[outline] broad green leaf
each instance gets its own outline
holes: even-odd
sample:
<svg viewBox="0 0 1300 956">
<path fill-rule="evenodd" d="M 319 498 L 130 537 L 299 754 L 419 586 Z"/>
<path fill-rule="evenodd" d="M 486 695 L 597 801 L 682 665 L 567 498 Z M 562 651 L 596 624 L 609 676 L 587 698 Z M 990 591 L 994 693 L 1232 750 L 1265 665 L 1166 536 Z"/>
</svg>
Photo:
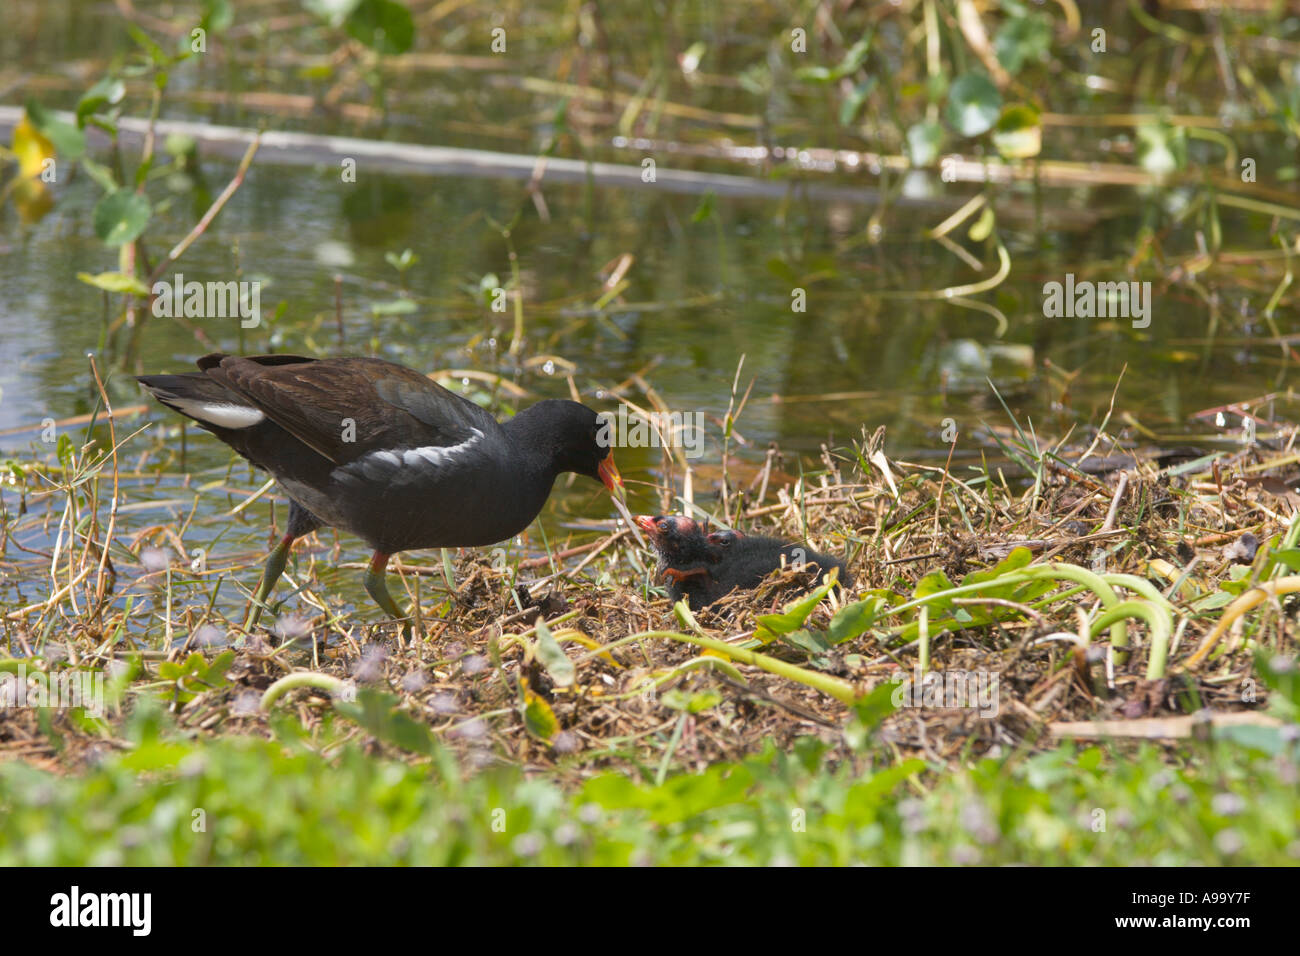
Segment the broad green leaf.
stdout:
<svg viewBox="0 0 1300 956">
<path fill-rule="evenodd" d="M 910 127 L 907 132 L 907 139 L 909 160 L 914 167 L 929 167 L 938 159 L 943 137 L 943 129 L 938 123 L 924 122 Z"/>
<path fill-rule="evenodd" d="M 841 608 L 833 617 L 827 631 L 827 639 L 831 645 L 837 645 L 860 636 L 868 630 L 874 622 L 884 601 L 881 596 L 873 595 L 863 600 L 849 604 Z"/>
<path fill-rule="evenodd" d="M 407 751 L 429 755 L 436 748 L 432 730 L 425 724 L 399 708 L 400 701 L 396 695 L 369 688 L 360 688 L 355 702 L 335 700 L 334 707 L 337 712 L 356 723 L 377 739 Z"/>
<path fill-rule="evenodd" d="M 1039 13 L 1029 13 L 1007 19 L 994 36 L 994 50 L 999 62 L 1012 75 L 1018 74 L 1026 63 L 1045 61 L 1049 55 L 1052 37 L 1051 19 Z"/>
<path fill-rule="evenodd" d="M 675 689 L 664 692 L 660 699 L 664 706 L 677 710 L 693 714 L 697 714 L 709 710 L 721 703 L 723 699 L 721 692 L 716 689 L 711 688 L 706 690 L 690 693 Z"/>
<path fill-rule="evenodd" d="M 231 0 L 202 0 L 202 15 L 200 21 L 200 26 L 214 33 L 222 33 L 232 25 L 234 18 L 234 11 Z"/>
<path fill-rule="evenodd" d="M 362 0 L 346 19 L 345 29 L 349 35 L 371 49 L 383 55 L 401 54 L 410 50 L 414 40 L 414 21 L 408 8 L 392 0 Z"/>
<path fill-rule="evenodd" d="M 537 655 L 557 687 L 567 687 L 573 684 L 576 674 L 575 666 L 558 643 L 543 619 L 539 617 L 536 624 L 537 644 Z"/>
<path fill-rule="evenodd" d="M 70 160 L 78 159 L 84 154 L 86 145 L 84 133 L 75 126 L 57 118 L 33 99 L 27 99 L 25 106 L 26 116 L 34 127 L 52 144 L 60 157 Z"/>
<path fill-rule="evenodd" d="M 113 293 L 128 293 L 144 296 L 149 295 L 150 289 L 135 276 L 117 272 L 105 272 L 93 275 L 85 272 L 78 272 L 76 276 L 79 280 L 102 290 Z"/>
<path fill-rule="evenodd" d="M 93 226 L 96 234 L 107 246 L 116 247 L 132 241 L 142 234 L 148 223 L 152 213 L 152 207 L 147 197 L 130 189 L 121 188 L 101 198 L 93 210 Z"/>
<path fill-rule="evenodd" d="M 1003 157 L 1011 159 L 1031 158 L 1041 153 L 1042 143 L 1042 130 L 1040 113 L 1033 107 L 1024 103 L 1006 107 L 999 119 L 993 135 L 993 143 Z"/>
<path fill-rule="evenodd" d="M 523 686 L 523 703 L 522 712 L 525 728 L 529 734 L 548 743 L 558 731 L 559 725 L 552 709 L 545 699 L 527 687 L 525 682 Z"/>
<path fill-rule="evenodd" d="M 869 731 L 877 726 L 887 717 L 894 713 L 897 709 L 893 699 L 897 684 L 886 682 L 879 685 L 870 692 L 857 700 L 853 706 L 854 716 L 861 729 Z"/>
<path fill-rule="evenodd" d="M 830 650 L 831 646 L 822 632 L 806 630 L 802 628 L 781 636 L 781 640 L 814 656 L 824 654 Z"/>
<path fill-rule="evenodd" d="M 125 93 L 125 85 L 121 80 L 111 76 L 102 78 L 87 91 L 78 101 L 75 112 L 78 126 L 83 128 L 87 118 L 109 106 L 114 106 L 121 102 Z"/>
<path fill-rule="evenodd" d="M 764 643 L 768 643 L 780 634 L 788 634 L 802 627 L 807 618 L 830 590 L 832 585 L 828 583 L 817 588 L 807 596 L 790 604 L 780 613 L 759 617 L 755 638 Z"/>
<path fill-rule="evenodd" d="M 991 80 L 984 73 L 972 72 L 958 77 L 950 88 L 946 115 L 951 126 L 964 136 L 971 137 L 978 136 L 992 128 L 998 118 L 1002 104 L 1001 95 Z"/>
</svg>

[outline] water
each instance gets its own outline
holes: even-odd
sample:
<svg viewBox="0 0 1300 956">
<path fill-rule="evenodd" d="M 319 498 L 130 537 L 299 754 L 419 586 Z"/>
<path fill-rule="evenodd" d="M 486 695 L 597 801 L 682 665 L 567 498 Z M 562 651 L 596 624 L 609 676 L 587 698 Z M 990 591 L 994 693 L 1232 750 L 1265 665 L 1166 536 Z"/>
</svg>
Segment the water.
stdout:
<svg viewBox="0 0 1300 956">
<path fill-rule="evenodd" d="M 95 397 L 85 354 L 98 351 L 117 406 L 143 400 L 128 373 L 183 370 L 209 350 L 376 354 L 425 370 L 464 368 L 503 373 L 535 397 L 568 395 L 565 370 L 588 398 L 620 384 L 638 401 L 644 397 L 628 380 L 640 373 L 672 410 L 704 413 L 711 429 L 695 491 L 708 504 L 733 377 L 743 355 L 740 391 L 754 384 L 732 447 L 742 474 L 759 466 L 770 442 L 787 452 L 786 474 L 813 467 L 820 445 L 843 448 L 867 429 L 886 424 L 891 455 L 932 461 L 946 457 L 945 425 L 957 428 L 960 460 L 994 449 L 981 426 L 1010 424 L 988 383 L 991 379 L 1016 416 L 1045 438 L 1101 423 L 1123 372 L 1115 406 L 1168 440 L 1207 429 L 1188 420 L 1195 411 L 1286 387 L 1286 369 L 1259 316 L 1281 273 L 1253 258 L 1194 281 L 1155 277 L 1152 322 L 1143 330 L 1124 320 L 1046 318 L 1043 286 L 1073 273 L 1120 281 L 1144 225 L 1157 229 L 1168 262 L 1191 258 L 1205 232 L 1183 216 L 1199 189 L 1004 187 L 997 192 L 1031 214 L 997 223 L 1013 269 L 995 291 L 974 296 L 1006 316 L 1004 335 L 993 316 L 939 299 L 878 296 L 983 282 L 998 269 L 994 246 L 965 235 L 973 219 L 950 236 L 982 265 L 977 271 L 921 232 L 944 219 L 944 212 L 897 207 L 875 222 L 876 205 L 838 200 L 717 198 L 703 217 L 700 198 L 644 184 L 636 188 L 543 184 L 548 221 L 542 221 L 520 181 L 362 172 L 357 183 L 342 183 L 335 167 L 282 167 L 260 156 L 234 200 L 167 278 L 260 281 L 263 323 L 242 331 L 236 319 L 147 319 L 134 360 L 121 364 L 125 334 L 106 348 L 104 297 L 75 276 L 117 269 L 117 255 L 96 240 L 89 221 L 100 188 L 83 172 L 55 186 L 55 210 L 28 226 L 8 209 L 0 226 L 0 433 L 93 410 Z M 526 53 L 492 74 L 453 69 L 399 76 L 386 91 L 394 112 L 382 131 L 345 117 L 273 111 L 252 96 L 323 92 L 307 60 L 328 53 L 328 43 L 268 44 L 260 67 L 243 70 L 220 58 L 177 69 L 162 116 L 250 126 L 265 116 L 278 128 L 535 154 L 549 140 L 558 94 L 521 88 L 550 75 L 537 61 L 551 49 L 534 32 L 522 40 Z M 105 68 L 104 51 L 128 47 L 122 22 L 111 6 L 8 0 L 0 60 L 25 73 L 0 86 L 6 104 L 31 96 L 67 108 Z M 497 227 L 523 208 L 512 236 L 525 297 L 526 347 L 519 361 L 507 354 L 513 315 L 489 312 L 478 289 L 484 276 L 510 277 L 508 249 Z M 194 223 L 193 182 L 160 178 L 149 185 L 156 209 L 145 247 L 154 262 Z M 636 448 L 619 454 L 636 510 L 657 510 L 658 451 Z M 1245 254 L 1272 248 L 1266 214 L 1224 210 L 1222 248 Z M 231 457 L 216 440 L 192 430 L 184 464 L 200 480 L 225 475 Z M 559 495 L 547 519 L 552 530 L 609 510 L 589 488 L 577 487 Z M 194 536 L 209 542 L 237 497 L 220 491 L 201 494 Z M 739 74 L 762 37 L 727 33 L 712 69 Z M 717 112 L 754 110 L 743 91 L 704 87 L 682 96 Z M 605 270 L 625 253 L 634 257 L 621 298 L 596 315 Z M 915 172 L 906 191 L 959 202 L 977 189 Z M 51 452 L 32 430 L 0 435 L 0 454 L 24 458 Z M 603 132 L 589 147 L 594 159 L 639 166 L 643 151 L 612 146 L 618 137 Z M 206 156 L 200 144 L 202 182 L 214 195 L 233 175 L 234 163 Z M 879 188 L 881 181 L 859 169 L 807 182 Z M 175 431 L 165 440 L 140 436 L 125 454 L 178 449 Z M 372 307 L 397 299 L 403 287 L 417 307 L 406 315 L 375 315 Z M 1087 155 L 1103 135 L 1083 128 L 1059 134 Z M 175 496 L 175 477 L 131 491 L 143 498 Z M 384 258 L 408 248 L 418 262 L 401 276 Z M 712 160 L 696 167 L 758 176 L 751 165 Z M 247 493 L 261 482 L 240 465 L 228 487 Z M 343 341 L 335 324 L 335 274 L 341 276 Z M 755 143 L 755 132 L 727 129 L 737 147 Z M 185 98 L 205 91 L 231 94 L 223 104 Z M 176 417 L 154 409 L 155 428 L 175 429 Z M 1294 312 L 1286 295 L 1277 316 L 1285 333 Z M 1213 153 L 1193 143 L 1192 158 L 1208 169 Z M 688 19 L 708 33 L 710 18 L 692 6 Z M 1278 136 L 1261 145 L 1285 158 L 1286 142 Z M 706 143 L 718 134 L 687 129 L 679 134 Z M 662 166 L 689 168 L 690 159 L 661 156 Z M 792 309 L 795 288 L 806 291 L 806 310 Z M 131 115 L 142 115 L 143 98 L 133 96 Z M 636 34 L 618 40 L 635 53 Z M 833 124 L 822 143 L 837 144 Z"/>
</svg>

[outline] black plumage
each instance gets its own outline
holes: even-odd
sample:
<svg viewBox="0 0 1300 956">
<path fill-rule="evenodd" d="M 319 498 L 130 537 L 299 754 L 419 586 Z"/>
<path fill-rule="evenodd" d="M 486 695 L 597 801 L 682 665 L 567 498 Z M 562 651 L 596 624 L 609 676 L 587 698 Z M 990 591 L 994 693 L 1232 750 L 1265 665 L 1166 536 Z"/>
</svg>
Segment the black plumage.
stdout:
<svg viewBox="0 0 1300 956">
<path fill-rule="evenodd" d="M 736 589 L 754 589 L 770 573 L 783 565 L 817 570 L 817 583 L 822 583 L 831 568 L 838 568 L 838 581 L 846 587 L 852 585 L 843 562 L 799 544 L 771 537 L 746 535 L 736 530 L 724 529 L 708 532 L 692 519 L 680 516 L 639 516 L 635 521 L 647 535 L 659 556 L 657 572 L 667 582 L 670 595 L 675 602 L 686 597 L 693 611 L 706 607 Z"/>
<path fill-rule="evenodd" d="M 487 411 L 411 369 L 381 359 L 362 357 L 319 359 L 290 355 L 238 357 L 215 352 L 198 360 L 199 373 L 141 376 L 137 379 L 159 401 L 197 422 L 254 464 L 271 473 L 292 502 L 288 533 L 270 559 L 255 601 L 252 620 L 281 570 L 292 540 L 324 524 L 354 533 L 375 549 L 366 587 L 388 613 L 401 618 L 382 581 L 383 569 L 393 552 L 419 548 L 480 546 L 504 540 L 523 530 L 539 514 L 558 474 L 571 471 L 601 481 L 613 492 L 622 484 L 594 410 L 568 400 L 542 400 L 501 424 Z"/>
<path fill-rule="evenodd" d="M 658 556 L 656 575 L 666 582 L 671 599 L 675 602 L 685 597 L 693 610 L 699 610 L 722 595 L 716 591 L 717 582 L 713 575 L 714 568 L 722 558 L 724 546 L 711 542 L 703 527 L 692 518 L 674 515 L 638 516 L 634 520 L 651 542 Z"/>
<path fill-rule="evenodd" d="M 725 553 L 713 571 L 718 590 L 724 595 L 737 588 L 750 589 L 757 587 L 767 575 L 783 565 L 817 572 L 816 582 L 821 585 L 832 568 L 838 569 L 838 582 L 845 587 L 851 587 L 852 581 L 843 562 L 836 558 L 813 550 L 805 544 L 788 542 L 772 537 L 744 535 L 734 537 L 726 547 Z"/>
</svg>

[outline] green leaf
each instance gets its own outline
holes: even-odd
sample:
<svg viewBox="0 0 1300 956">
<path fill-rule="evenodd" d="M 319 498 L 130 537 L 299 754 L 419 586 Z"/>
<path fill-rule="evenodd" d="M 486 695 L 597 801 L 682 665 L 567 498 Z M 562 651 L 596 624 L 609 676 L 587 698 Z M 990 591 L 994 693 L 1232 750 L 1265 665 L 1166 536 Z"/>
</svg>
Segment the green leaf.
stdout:
<svg viewBox="0 0 1300 956">
<path fill-rule="evenodd" d="M 56 153 L 64 159 L 73 160 L 80 158 L 85 153 L 86 143 L 84 133 L 75 126 L 57 118 L 34 100 L 29 98 L 25 104 L 26 115 L 31 124 L 55 147 Z"/>
<path fill-rule="evenodd" d="M 894 713 L 897 709 L 893 698 L 898 685 L 893 683 L 886 682 L 879 685 L 870 692 L 856 701 L 853 706 L 853 713 L 862 730 L 870 730 L 876 727 L 887 717 Z"/>
<path fill-rule="evenodd" d="M 924 122 L 910 127 L 907 132 L 908 153 L 911 164 L 917 167 L 926 167 L 931 165 L 938 159 L 943 137 L 943 129 L 938 123 Z"/>
<path fill-rule="evenodd" d="M 405 298 L 371 304 L 371 313 L 376 316 L 409 314 L 417 311 L 417 305 L 412 299 Z"/>
<path fill-rule="evenodd" d="M 97 288 L 112 293 L 129 293 L 142 296 L 148 296 L 151 290 L 135 276 L 117 272 L 105 272 L 93 275 L 85 272 L 78 272 L 76 276 L 79 280 Z"/>
<path fill-rule="evenodd" d="M 828 652 L 832 647 L 821 632 L 811 631 L 807 629 L 800 629 L 781 636 L 782 642 L 789 644 L 802 650 L 812 656 L 819 656 Z"/>
<path fill-rule="evenodd" d="M 1038 110 L 1031 105 L 1017 104 L 1007 107 L 1003 112 L 994 131 L 993 140 L 995 146 L 1003 157 L 1011 159 L 1031 158 L 1041 153 L 1042 141 L 1041 117 Z"/>
<path fill-rule="evenodd" d="M 704 193 L 699 202 L 691 217 L 691 223 L 697 223 L 704 222 L 713 215 L 716 202 L 716 195 L 711 189 Z"/>
<path fill-rule="evenodd" d="M 113 192 L 119 187 L 110 168 L 93 160 L 88 156 L 83 156 L 80 162 L 81 167 L 90 177 L 96 183 L 107 193 Z"/>
<path fill-rule="evenodd" d="M 356 702 L 335 701 L 334 706 L 339 713 L 356 723 L 376 738 L 404 750 L 427 755 L 434 752 L 436 745 L 433 733 L 427 725 L 412 718 L 410 714 L 399 708 L 399 700 L 396 695 L 368 688 L 358 690 Z"/>
<path fill-rule="evenodd" d="M 225 674 L 232 664 L 235 656 L 233 651 L 224 652 L 208 664 L 202 654 L 196 651 L 192 653 L 181 663 L 165 661 L 159 664 L 158 673 L 161 679 L 175 683 L 174 697 L 181 703 L 185 703 L 210 690 L 220 689 L 228 684 Z"/>
<path fill-rule="evenodd" d="M 573 685 L 576 675 L 576 667 L 555 639 L 545 621 L 540 616 L 536 623 L 537 643 L 537 656 L 546 669 L 557 687 L 567 687 Z"/>
<path fill-rule="evenodd" d="M 860 636 L 868 630 L 874 622 L 885 599 L 877 594 L 863 600 L 849 604 L 839 610 L 832 619 L 827 631 L 827 639 L 831 645 L 837 645 Z"/>
<path fill-rule="evenodd" d="M 203 0 L 200 26 L 214 33 L 222 33 L 232 25 L 234 18 L 234 11 L 231 0 Z"/>
<path fill-rule="evenodd" d="M 93 226 L 96 234 L 107 246 L 116 247 L 132 241 L 142 234 L 148 223 L 152 213 L 152 207 L 147 197 L 130 189 L 120 188 L 100 199 L 93 210 Z"/>
<path fill-rule="evenodd" d="M 993 127 L 1000 113 L 1002 102 L 1000 93 L 987 75 L 979 72 L 971 72 L 958 77 L 950 88 L 946 115 L 950 125 L 962 135 L 969 137 L 979 136 Z"/>
<path fill-rule="evenodd" d="M 689 694 L 677 689 L 673 689 L 665 692 L 660 696 L 660 701 L 665 707 L 693 714 L 697 714 L 709 710 L 721 703 L 723 699 L 721 692 L 716 689 L 712 688 Z"/>
<path fill-rule="evenodd" d="M 1052 36 L 1051 20 L 1038 12 L 1014 17 L 1004 22 L 995 35 L 993 45 L 998 61 L 1012 75 L 1018 74 L 1027 62 L 1045 62 L 1050 51 Z"/>
<path fill-rule="evenodd" d="M 821 66 L 815 66 L 798 69 L 794 73 L 795 78 L 802 81 L 825 84 L 839 80 L 857 71 L 865 61 L 870 49 L 872 35 L 868 34 L 853 45 L 846 53 L 839 64 L 832 68 Z"/>
<path fill-rule="evenodd" d="M 399 255 L 390 251 L 385 253 L 385 261 L 399 272 L 404 272 L 410 268 L 419 261 L 419 257 L 408 247 Z"/>
<path fill-rule="evenodd" d="M 1260 651 L 1256 655 L 1256 671 L 1273 693 L 1270 702 L 1274 705 L 1283 704 L 1282 711 L 1289 711 L 1289 719 L 1294 720 L 1300 717 L 1300 666 L 1294 658 Z"/>
<path fill-rule="evenodd" d="M 371 49 L 383 55 L 401 54 L 410 50 L 414 40 L 414 23 L 410 11 L 403 5 L 392 0 L 362 0 L 347 18 L 345 28 L 349 35 Z"/>
<path fill-rule="evenodd" d="M 832 585 L 828 583 L 819 587 L 805 597 L 789 604 L 781 613 L 759 617 L 755 637 L 763 643 L 769 643 L 781 634 L 788 634 L 802 627 L 805 621 L 830 590 Z"/>
<path fill-rule="evenodd" d="M 122 81 L 114 77 L 105 77 L 92 86 L 78 101 L 76 109 L 77 126 L 84 127 L 87 118 L 108 106 L 117 105 L 124 97 L 125 87 Z"/>
<path fill-rule="evenodd" d="M 841 126 L 849 126 L 854 122 L 876 85 L 877 77 L 873 75 L 856 85 L 850 94 L 842 100 L 838 118 Z"/>
<path fill-rule="evenodd" d="M 547 742 L 551 741 L 560 727 L 552 709 L 545 699 L 526 687 L 526 681 L 523 685 L 523 703 L 522 714 L 525 728 L 530 735 Z"/>
</svg>

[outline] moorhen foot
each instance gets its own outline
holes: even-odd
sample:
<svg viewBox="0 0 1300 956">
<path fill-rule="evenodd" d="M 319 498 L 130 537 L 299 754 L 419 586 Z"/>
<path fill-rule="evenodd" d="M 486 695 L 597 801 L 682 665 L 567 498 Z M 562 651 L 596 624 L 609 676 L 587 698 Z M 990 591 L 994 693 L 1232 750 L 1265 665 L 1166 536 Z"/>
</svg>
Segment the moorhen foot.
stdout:
<svg viewBox="0 0 1300 956">
<path fill-rule="evenodd" d="M 559 473 L 572 472 L 599 480 L 614 494 L 623 485 L 594 410 L 569 400 L 542 400 L 500 424 L 489 412 L 407 367 L 371 357 L 316 359 L 294 355 L 234 356 L 215 352 L 196 361 L 200 372 L 142 376 L 137 379 L 159 402 L 187 416 L 274 477 L 291 502 L 287 532 L 269 556 L 246 624 L 254 623 L 285 565 L 293 540 L 320 527 L 336 527 L 360 536 L 375 551 L 364 581 L 368 592 L 390 617 L 403 618 L 386 587 L 383 573 L 392 554 L 409 549 L 482 546 L 508 539 L 526 528 L 540 512 Z"/>
</svg>

